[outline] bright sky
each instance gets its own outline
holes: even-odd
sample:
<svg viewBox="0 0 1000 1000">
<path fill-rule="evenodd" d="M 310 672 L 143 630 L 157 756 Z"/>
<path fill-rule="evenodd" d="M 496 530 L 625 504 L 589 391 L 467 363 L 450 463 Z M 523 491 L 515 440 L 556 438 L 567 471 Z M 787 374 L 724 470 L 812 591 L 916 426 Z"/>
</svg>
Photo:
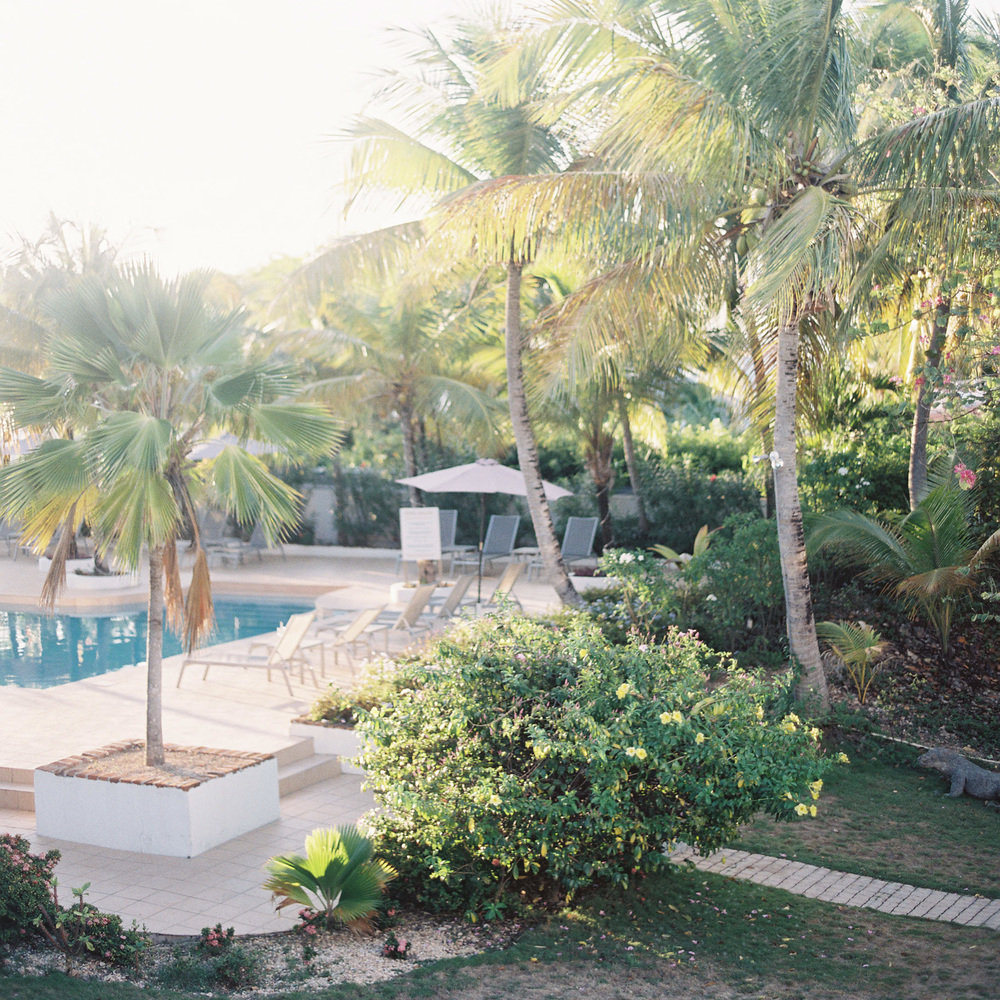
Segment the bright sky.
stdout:
<svg viewBox="0 0 1000 1000">
<path fill-rule="evenodd" d="M 157 260 L 164 275 L 204 265 L 234 273 L 283 253 L 308 254 L 343 228 L 335 184 L 342 178 L 345 147 L 326 138 L 362 107 L 374 80 L 373 71 L 392 64 L 393 49 L 387 47 L 386 26 L 441 26 L 451 14 L 476 9 L 471 0 L 0 0 L 0 149 L 0 238 L 18 233 L 37 238 L 51 209 L 61 218 L 104 225 L 114 240 Z"/>
<path fill-rule="evenodd" d="M 374 80 L 373 71 L 392 64 L 393 50 L 387 46 L 386 26 L 442 26 L 449 16 L 479 7 L 475 0 L 0 0 L 0 239 L 18 233 L 38 237 L 51 210 L 60 218 L 103 225 L 115 241 L 157 260 L 164 275 L 202 265 L 236 273 L 283 253 L 306 256 L 344 228 L 335 184 L 342 178 L 345 147 L 326 138 L 362 107 Z M 976 6 L 996 8 L 1000 0 L 984 0 Z"/>
</svg>

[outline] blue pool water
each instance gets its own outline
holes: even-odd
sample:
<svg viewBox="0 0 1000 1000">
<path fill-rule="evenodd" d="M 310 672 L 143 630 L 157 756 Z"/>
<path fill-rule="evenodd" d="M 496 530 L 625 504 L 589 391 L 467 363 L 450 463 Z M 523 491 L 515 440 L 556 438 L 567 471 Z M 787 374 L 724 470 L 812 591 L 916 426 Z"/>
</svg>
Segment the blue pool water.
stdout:
<svg viewBox="0 0 1000 1000">
<path fill-rule="evenodd" d="M 102 674 L 145 661 L 146 611 L 133 610 L 98 616 L 49 615 L 37 612 L 0 611 L 0 684 L 36 688 L 46 688 Z M 292 614 L 312 609 L 312 604 L 262 602 L 220 598 L 215 600 L 216 632 L 213 642 L 223 642 L 273 631 Z M 182 652 L 181 638 L 166 630 L 164 640 L 164 656 Z"/>
</svg>

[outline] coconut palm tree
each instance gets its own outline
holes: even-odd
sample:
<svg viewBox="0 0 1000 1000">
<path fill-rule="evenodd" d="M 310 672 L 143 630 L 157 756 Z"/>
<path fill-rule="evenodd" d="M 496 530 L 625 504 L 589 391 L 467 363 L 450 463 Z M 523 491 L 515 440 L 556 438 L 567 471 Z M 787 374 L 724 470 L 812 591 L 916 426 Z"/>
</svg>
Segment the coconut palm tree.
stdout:
<svg viewBox="0 0 1000 1000">
<path fill-rule="evenodd" d="M 298 519 L 298 495 L 241 446 L 227 446 L 209 463 L 194 463 L 188 455 L 199 441 L 229 430 L 241 443 L 250 438 L 270 444 L 292 461 L 331 452 L 338 440 L 338 425 L 324 409 L 292 400 L 300 384 L 291 367 L 246 357 L 242 313 L 217 311 L 205 301 L 209 273 L 196 273 L 165 282 L 145 263 L 121 271 L 108 281 L 84 275 L 50 298 L 44 305 L 54 330 L 44 341 L 45 372 L 38 376 L 0 367 L 0 395 L 10 404 L 17 426 L 54 430 L 59 436 L 1 472 L 0 513 L 22 522 L 25 539 L 42 551 L 59 535 L 42 597 L 52 606 L 63 582 L 67 549 L 83 517 L 92 525 L 99 549 L 121 567 L 136 570 L 148 549 L 149 597 L 146 757 L 150 766 L 164 763 L 160 677 L 165 603 L 168 623 L 183 626 L 189 650 L 207 635 L 213 619 L 207 559 L 199 543 L 195 502 L 208 492 L 243 525 L 260 524 L 269 541 L 274 541 Z M 193 581 L 183 606 L 176 542 L 190 528 L 196 552 Z"/>
<path fill-rule="evenodd" d="M 540 174 L 567 168 L 574 158 L 568 129 L 545 123 L 538 114 L 546 92 L 541 62 L 522 75 L 516 97 L 502 104 L 486 99 L 481 91 L 498 42 L 510 29 L 499 17 L 492 22 L 462 22 L 450 43 L 443 43 L 430 29 L 418 34 L 407 71 L 391 74 L 381 97 L 401 109 L 412 126 L 406 131 L 382 119 L 359 118 L 344 135 L 354 142 L 349 184 L 354 197 L 387 190 L 432 201 L 467 189 L 484 179 Z M 538 250 L 535 233 L 507 234 L 497 240 L 475 240 L 474 231 L 460 226 L 457 230 L 439 227 L 435 237 L 463 257 L 471 247 L 483 265 L 504 267 L 506 274 L 504 333 L 508 400 L 519 464 L 526 481 L 528 507 L 542 559 L 560 599 L 573 606 L 582 603 L 567 574 L 543 486 L 536 439 L 528 405 L 524 361 L 527 339 L 522 320 L 522 281 Z M 447 220 L 452 202 L 448 199 L 440 206 Z"/>
<path fill-rule="evenodd" d="M 621 264 L 608 275 L 604 303 L 607 330 L 630 331 L 616 317 L 632 315 L 643 284 L 661 308 L 725 302 L 733 254 L 740 256 L 735 302 L 770 343 L 774 374 L 773 471 L 790 647 L 803 672 L 799 693 L 826 704 L 826 686 L 815 633 L 796 473 L 796 400 L 802 335 L 844 317 L 882 265 L 909 250 L 919 255 L 932 240 L 939 252 L 949 253 L 966 243 L 974 214 L 1000 201 L 988 168 L 1000 137 L 1000 107 L 989 99 L 943 108 L 862 140 L 856 127 L 850 21 L 839 0 L 789 0 L 777 4 L 755 0 L 680 0 L 556 3 L 551 23 L 531 29 L 523 57 L 513 53 L 497 72 L 501 99 L 527 67 L 547 57 L 547 68 L 578 84 L 575 112 L 605 124 L 587 168 L 547 177 L 513 179 L 502 185 L 485 181 L 463 194 L 461 223 L 490 245 L 518 232 L 526 242 L 544 235 L 551 247 L 560 221 L 568 238 L 597 233 L 606 241 L 608 228 L 596 212 L 618 221 Z M 883 198 L 894 202 L 893 224 L 882 229 L 870 225 Z"/>
</svg>

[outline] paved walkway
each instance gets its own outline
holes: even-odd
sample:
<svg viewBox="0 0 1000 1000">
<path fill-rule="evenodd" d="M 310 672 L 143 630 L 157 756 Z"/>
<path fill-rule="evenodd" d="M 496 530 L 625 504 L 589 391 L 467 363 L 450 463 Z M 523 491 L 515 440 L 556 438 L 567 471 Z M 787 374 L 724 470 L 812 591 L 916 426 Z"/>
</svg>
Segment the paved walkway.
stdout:
<svg viewBox="0 0 1000 1000">
<path fill-rule="evenodd" d="M 1000 930 L 1000 900 L 933 890 L 836 871 L 783 858 L 777 858 L 735 850 L 722 850 L 701 858 L 685 846 L 671 853 L 671 860 L 677 862 L 689 860 L 700 870 L 786 890 L 795 894 L 837 904 L 871 909 L 890 914 L 936 920 Z"/>
</svg>

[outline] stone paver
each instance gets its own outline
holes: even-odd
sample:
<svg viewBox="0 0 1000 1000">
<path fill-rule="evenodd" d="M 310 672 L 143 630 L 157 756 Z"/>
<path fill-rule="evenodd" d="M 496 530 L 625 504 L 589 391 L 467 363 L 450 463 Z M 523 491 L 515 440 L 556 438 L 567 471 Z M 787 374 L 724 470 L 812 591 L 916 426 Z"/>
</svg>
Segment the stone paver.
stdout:
<svg viewBox="0 0 1000 1000">
<path fill-rule="evenodd" d="M 721 852 L 702 858 L 685 845 L 678 845 L 678 851 L 669 852 L 671 859 L 691 860 L 699 870 L 716 872 L 725 876 L 787 890 L 796 894 L 836 904 L 870 909 L 895 915 L 953 922 L 963 925 L 1000 929 L 1000 900 L 938 891 L 896 882 L 889 882 L 856 874 L 839 872 L 787 859 L 734 851 L 726 856 L 734 860 L 719 866 Z"/>
</svg>

